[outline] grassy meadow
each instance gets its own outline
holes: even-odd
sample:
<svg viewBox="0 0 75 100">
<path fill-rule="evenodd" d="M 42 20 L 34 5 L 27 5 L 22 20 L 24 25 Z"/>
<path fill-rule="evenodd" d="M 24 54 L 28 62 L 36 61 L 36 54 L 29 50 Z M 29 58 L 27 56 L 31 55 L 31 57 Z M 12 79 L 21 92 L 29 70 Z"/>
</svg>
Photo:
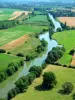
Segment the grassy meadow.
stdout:
<svg viewBox="0 0 75 100">
<path fill-rule="evenodd" d="M 16 11 L 20 11 L 18 9 L 14 9 L 4 8 L 0 8 L 0 21 L 4 20 L 8 20 L 10 18 L 14 16 L 12 14 Z"/>
<path fill-rule="evenodd" d="M 61 64 L 65 64 L 69 65 L 71 62 L 71 58 L 73 57 L 69 55 L 69 53 L 74 47 L 75 49 L 75 44 L 74 46 L 75 40 L 75 30 L 71 30 L 69 31 L 64 31 L 60 33 L 61 32 L 56 33 L 53 35 L 53 39 L 57 40 L 57 41 L 59 44 L 64 46 L 66 50 L 66 51 L 64 55 L 59 61 Z"/>
<path fill-rule="evenodd" d="M 9 63 L 14 62 L 14 63 L 22 59 L 16 56 L 4 54 L 0 54 L 0 71 L 4 69 L 8 66 Z"/>
<path fill-rule="evenodd" d="M 34 16 L 29 18 L 26 20 L 25 19 L 25 23 L 27 23 L 39 25 L 48 26 L 49 23 L 48 22 L 47 15 L 38 15 L 39 12 L 35 12 L 38 14 Z"/>
<path fill-rule="evenodd" d="M 42 81 L 42 75 L 41 77 L 34 80 L 32 84 L 33 85 L 30 85 L 27 91 L 28 92 L 23 93 L 18 95 L 14 98 L 11 100 L 26 100 L 24 99 L 29 100 L 72 100 L 72 93 L 73 93 L 75 92 L 75 88 L 73 91 L 71 94 L 67 95 L 63 95 L 59 93 L 58 92 L 58 91 L 61 87 L 62 84 L 66 82 L 71 82 L 75 87 L 75 79 L 74 81 L 75 70 L 73 69 L 61 67 L 59 66 L 50 65 L 42 72 L 47 72 L 51 71 L 54 72 L 55 76 L 56 75 L 57 80 L 57 84 L 52 90 L 46 91 L 41 90 L 39 91 L 40 90 L 35 90 L 35 87 L 41 85 Z"/>
</svg>

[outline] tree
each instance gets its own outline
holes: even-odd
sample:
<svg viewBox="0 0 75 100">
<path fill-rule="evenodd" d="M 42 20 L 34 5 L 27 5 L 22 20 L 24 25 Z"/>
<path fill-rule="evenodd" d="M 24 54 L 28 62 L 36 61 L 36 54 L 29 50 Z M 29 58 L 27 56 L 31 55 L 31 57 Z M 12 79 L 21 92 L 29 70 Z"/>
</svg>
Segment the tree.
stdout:
<svg viewBox="0 0 75 100">
<path fill-rule="evenodd" d="M 17 56 L 22 57 L 24 57 L 24 54 L 22 53 L 18 53 Z"/>
<path fill-rule="evenodd" d="M 57 83 L 55 74 L 52 72 L 45 72 L 43 76 L 43 83 L 42 84 L 44 88 L 48 89 L 52 89 Z"/>
<path fill-rule="evenodd" d="M 6 53 L 6 50 L 2 49 L 0 49 L 0 53 Z"/>
<path fill-rule="evenodd" d="M 72 96 L 73 100 L 75 100 L 75 94 L 74 92 Z"/>
<path fill-rule="evenodd" d="M 36 76 L 37 77 L 39 77 L 40 76 L 42 72 L 42 68 L 39 66 L 32 66 L 29 70 L 29 72 L 33 72 Z"/>
<path fill-rule="evenodd" d="M 71 93 L 74 87 L 73 86 L 71 82 L 67 82 L 62 85 L 62 89 L 59 90 L 60 93 L 65 94 L 67 95 Z"/>
<path fill-rule="evenodd" d="M 27 76 L 29 82 L 29 86 L 31 84 L 36 77 L 36 75 L 34 73 L 30 72 Z"/>
<path fill-rule="evenodd" d="M 58 29 L 55 31 L 60 32 L 62 31 L 61 28 L 56 28 Z"/>
</svg>

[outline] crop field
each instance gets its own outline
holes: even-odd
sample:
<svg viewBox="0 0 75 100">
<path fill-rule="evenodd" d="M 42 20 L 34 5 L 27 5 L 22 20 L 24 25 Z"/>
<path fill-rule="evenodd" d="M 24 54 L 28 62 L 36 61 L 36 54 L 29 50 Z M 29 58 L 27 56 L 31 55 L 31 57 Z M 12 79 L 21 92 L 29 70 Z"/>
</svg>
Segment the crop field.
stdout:
<svg viewBox="0 0 75 100">
<path fill-rule="evenodd" d="M 5 8 L 0 8 L 0 21 L 3 20 L 7 20 L 12 17 L 13 17 L 13 13 L 16 11 L 21 11 L 17 9 L 9 9 L 7 8 L 3 9 Z"/>
<path fill-rule="evenodd" d="M 42 72 L 47 72 L 51 71 L 54 72 L 55 76 L 56 75 L 57 80 L 57 84 L 52 90 L 46 91 L 42 90 L 38 90 L 36 89 L 35 91 L 35 87 L 41 85 L 42 81 L 42 75 L 41 77 L 34 80 L 32 84 L 33 85 L 30 85 L 27 91 L 28 92 L 23 93 L 18 95 L 14 98 L 11 100 L 25 100 L 25 98 L 28 100 L 72 100 L 72 93 L 73 93 L 75 92 L 75 88 L 73 91 L 71 94 L 67 95 L 63 95 L 59 93 L 58 94 L 58 90 L 61 88 L 62 84 L 64 84 L 66 82 L 71 82 L 75 87 L 75 77 L 74 79 L 75 75 L 74 77 L 75 73 L 75 70 L 74 69 L 61 67 L 59 66 L 50 65 Z"/>
<path fill-rule="evenodd" d="M 21 58 L 15 56 L 4 54 L 0 54 L 0 71 L 4 69 L 8 66 L 9 63 L 14 62 L 14 63 L 20 60 Z"/>
<path fill-rule="evenodd" d="M 26 34 L 31 34 L 40 32 L 41 30 L 45 28 L 45 26 L 37 26 L 31 25 L 33 26 L 29 25 L 19 25 L 21 26 L 17 26 L 13 28 L 11 28 L 4 30 L 0 30 L 0 47 L 16 39 L 20 38 L 20 37 L 25 35 Z"/>
<path fill-rule="evenodd" d="M 57 19 L 61 22 L 65 23 L 65 21 L 67 25 L 71 27 L 74 27 L 75 25 L 75 17 L 60 17 Z"/>
<path fill-rule="evenodd" d="M 69 65 L 71 62 L 71 60 L 72 56 L 70 55 L 69 54 L 70 51 L 75 48 L 74 42 L 75 44 L 75 30 L 71 30 L 69 31 L 64 31 L 60 33 L 60 32 L 57 33 L 53 35 L 53 39 L 57 40 L 57 42 L 65 47 L 66 51 L 64 55 L 59 61 L 61 64 L 65 64 Z"/>
</svg>

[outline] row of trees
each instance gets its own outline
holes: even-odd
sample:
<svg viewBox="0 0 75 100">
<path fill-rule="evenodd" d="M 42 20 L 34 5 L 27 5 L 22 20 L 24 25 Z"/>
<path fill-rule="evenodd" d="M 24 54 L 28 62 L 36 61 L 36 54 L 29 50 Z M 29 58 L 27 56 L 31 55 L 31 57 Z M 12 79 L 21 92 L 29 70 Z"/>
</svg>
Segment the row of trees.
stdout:
<svg viewBox="0 0 75 100">
<path fill-rule="evenodd" d="M 5 81 L 7 77 L 12 75 L 17 71 L 18 71 L 19 68 L 24 65 L 24 61 L 22 60 L 18 61 L 17 63 L 13 63 L 13 62 L 9 64 L 7 68 L 4 70 L 0 72 L 0 83 L 4 81 L 4 79 Z"/>
<path fill-rule="evenodd" d="M 75 12 L 74 12 L 70 10 L 66 10 L 62 9 L 63 10 L 59 9 L 55 10 L 57 11 L 52 11 L 51 9 L 50 13 L 55 17 L 64 17 L 62 16 L 70 17 L 74 17 L 75 16 Z"/>
<path fill-rule="evenodd" d="M 48 54 L 47 58 L 46 59 L 46 63 L 50 64 L 54 63 L 63 56 L 63 55 L 65 51 L 64 47 L 54 47 Z"/>
<path fill-rule="evenodd" d="M 32 84 L 33 80 L 37 77 L 41 77 L 40 76 L 42 72 L 42 67 L 38 66 L 32 66 L 29 71 L 29 74 L 26 76 L 24 76 L 19 79 L 15 82 L 16 87 L 12 89 L 8 92 L 8 100 L 9 100 L 14 97 L 19 93 L 26 92 L 26 90 L 27 90 L 29 85 Z"/>
<path fill-rule="evenodd" d="M 0 21 L 0 29 L 7 29 L 15 26 L 19 24 L 19 21 L 17 20 L 7 20 L 3 21 Z"/>
<path fill-rule="evenodd" d="M 47 40 L 46 42 L 43 38 L 41 41 L 41 45 L 38 46 L 36 51 L 39 53 L 40 53 L 45 50 L 45 49 L 47 45 Z"/>
</svg>

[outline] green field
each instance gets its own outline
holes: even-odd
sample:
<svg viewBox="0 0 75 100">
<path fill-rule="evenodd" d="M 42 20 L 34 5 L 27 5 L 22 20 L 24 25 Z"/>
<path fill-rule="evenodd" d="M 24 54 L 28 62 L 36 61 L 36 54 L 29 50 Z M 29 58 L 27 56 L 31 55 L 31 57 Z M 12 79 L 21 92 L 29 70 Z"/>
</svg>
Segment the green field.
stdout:
<svg viewBox="0 0 75 100">
<path fill-rule="evenodd" d="M 75 70 L 74 69 L 66 68 L 58 66 L 49 65 L 44 71 L 50 71 L 54 72 L 57 78 L 57 84 L 55 88 L 51 90 L 47 91 L 40 90 L 42 91 L 35 90 L 35 88 L 36 86 L 41 85 L 42 82 L 42 78 L 39 78 L 35 79 L 33 83 L 31 84 L 33 85 L 30 85 L 27 91 L 28 92 L 23 93 L 18 95 L 14 98 L 11 100 L 26 100 L 24 99 L 29 100 L 72 100 L 72 95 L 75 91 L 75 88 L 72 93 L 68 95 L 62 95 L 57 92 L 61 87 L 62 84 L 66 82 L 71 82 L 75 87 Z"/>
<path fill-rule="evenodd" d="M 16 11 L 20 11 L 17 9 L 9 9 L 7 8 L 3 9 L 5 8 L 0 8 L 0 21 L 3 20 L 7 20 L 12 17 L 14 16 L 12 14 Z"/>
<path fill-rule="evenodd" d="M 48 22 L 47 15 L 38 15 L 39 12 L 36 13 L 38 14 L 34 16 L 29 18 L 26 20 L 25 19 L 25 23 L 30 23 L 38 25 L 48 25 Z"/>
<path fill-rule="evenodd" d="M 0 30 L 0 46 L 2 46 L 20 37 L 26 34 L 30 34 L 37 33 L 41 31 L 43 30 L 41 29 L 48 28 L 44 26 L 40 26 L 28 25 L 20 25 L 18 26 L 4 30 Z"/>
<path fill-rule="evenodd" d="M 4 69 L 8 66 L 9 63 L 14 62 L 14 63 L 19 61 L 21 58 L 15 56 L 4 54 L 0 54 L 0 71 Z"/>
<path fill-rule="evenodd" d="M 61 32 L 56 33 L 53 35 L 53 39 L 57 40 L 58 43 L 62 45 L 64 45 L 64 46 L 66 50 L 65 54 L 64 55 L 59 61 L 61 64 L 65 64 L 69 65 L 71 61 L 72 56 L 69 55 L 70 49 L 71 51 L 74 47 L 75 49 L 75 44 L 74 46 L 75 40 L 75 30 L 72 30 L 68 31 L 64 31 L 60 33 Z"/>
</svg>

